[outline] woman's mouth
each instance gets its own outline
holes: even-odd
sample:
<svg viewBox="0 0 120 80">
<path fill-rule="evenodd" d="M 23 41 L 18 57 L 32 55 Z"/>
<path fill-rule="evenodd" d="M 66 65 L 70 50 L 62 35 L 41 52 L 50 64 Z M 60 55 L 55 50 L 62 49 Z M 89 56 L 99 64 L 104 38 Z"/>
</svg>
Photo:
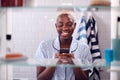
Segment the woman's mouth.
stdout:
<svg viewBox="0 0 120 80">
<path fill-rule="evenodd" d="M 60 35 L 64 36 L 68 36 L 69 34 L 69 32 L 62 32 L 62 34 Z"/>
</svg>

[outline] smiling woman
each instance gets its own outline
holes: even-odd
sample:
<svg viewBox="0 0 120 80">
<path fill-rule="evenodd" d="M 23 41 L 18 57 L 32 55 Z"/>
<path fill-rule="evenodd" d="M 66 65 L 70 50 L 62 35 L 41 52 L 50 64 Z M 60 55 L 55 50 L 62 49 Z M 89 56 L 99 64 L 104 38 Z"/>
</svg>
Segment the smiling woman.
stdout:
<svg viewBox="0 0 120 80">
<path fill-rule="evenodd" d="M 55 27 L 56 25 L 56 29 L 58 33 L 58 34 L 57 38 L 51 40 L 43 41 L 40 44 L 37 50 L 35 55 L 35 59 L 39 60 L 40 59 L 58 59 L 57 63 L 55 64 L 63 64 L 68 65 L 66 64 L 75 65 L 73 59 L 81 59 L 79 60 L 83 63 L 81 64 L 89 64 L 86 62 L 92 63 L 92 59 L 88 45 L 77 41 L 72 35 L 74 31 L 76 26 L 76 21 L 75 23 L 74 18 L 71 14 L 67 13 L 63 13 L 59 14 L 56 20 Z M 48 67 L 38 66 L 37 69 L 37 80 L 88 80 L 89 76 L 90 68 L 82 69 L 84 68 L 78 67 L 74 67 L 72 68 L 68 66 L 66 68 L 65 66 L 61 67 L 57 66 L 53 67 L 49 66 Z M 66 49 L 68 49 L 66 53 Z M 65 50 L 61 50 L 63 51 L 60 50 L 63 49 Z M 47 78 L 45 77 L 48 76 Z M 60 53 L 62 52 L 62 54 Z"/>
<path fill-rule="evenodd" d="M 59 35 L 60 39 L 64 39 L 65 38 L 71 40 L 72 35 L 76 26 L 76 22 L 75 24 L 74 20 L 72 16 L 65 13 L 62 13 L 62 14 L 58 16 L 56 24 L 55 23 L 57 31 Z"/>
</svg>

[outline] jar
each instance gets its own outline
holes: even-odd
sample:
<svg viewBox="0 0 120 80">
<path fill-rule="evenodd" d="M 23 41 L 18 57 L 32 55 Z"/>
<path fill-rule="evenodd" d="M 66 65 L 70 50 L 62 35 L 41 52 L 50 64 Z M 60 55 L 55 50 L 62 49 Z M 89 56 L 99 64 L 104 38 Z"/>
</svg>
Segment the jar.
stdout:
<svg viewBox="0 0 120 80">
<path fill-rule="evenodd" d="M 23 0 L 1 0 L 1 7 L 12 7 L 19 6 L 23 6 Z"/>
</svg>

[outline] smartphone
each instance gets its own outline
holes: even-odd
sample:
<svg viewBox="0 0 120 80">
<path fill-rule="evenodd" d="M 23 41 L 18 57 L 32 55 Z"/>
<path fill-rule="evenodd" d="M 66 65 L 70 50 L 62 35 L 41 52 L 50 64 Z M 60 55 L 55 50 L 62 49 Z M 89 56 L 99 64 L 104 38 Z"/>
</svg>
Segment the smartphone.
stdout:
<svg viewBox="0 0 120 80">
<path fill-rule="evenodd" d="M 59 51 L 60 54 L 65 53 L 69 53 L 69 49 L 67 48 L 61 48 Z"/>
</svg>

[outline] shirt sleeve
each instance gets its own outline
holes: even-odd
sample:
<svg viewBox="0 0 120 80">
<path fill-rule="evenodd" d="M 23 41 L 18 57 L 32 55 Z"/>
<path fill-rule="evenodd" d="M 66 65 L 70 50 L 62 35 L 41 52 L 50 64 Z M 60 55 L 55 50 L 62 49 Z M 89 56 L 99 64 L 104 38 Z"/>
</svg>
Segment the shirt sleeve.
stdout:
<svg viewBox="0 0 120 80">
<path fill-rule="evenodd" d="M 81 68 L 84 70 L 92 69 L 91 64 L 92 66 L 92 56 L 90 52 L 89 46 L 86 44 L 85 44 L 82 51 L 83 51 L 84 57 L 83 55 L 82 62 L 84 66 Z"/>
<path fill-rule="evenodd" d="M 36 53 L 34 57 L 36 59 L 43 59 L 47 56 L 45 56 L 45 52 L 44 41 L 42 41 L 39 45 L 39 46 L 36 51 Z"/>
<path fill-rule="evenodd" d="M 92 62 L 93 64 L 92 54 L 91 56 L 89 45 L 88 48 L 85 49 L 85 54 L 86 52 L 85 58 L 85 62 L 84 62 L 86 66 L 85 66 L 81 69 L 86 70 L 90 70 L 91 72 L 90 71 L 89 76 L 93 73 L 93 69 Z"/>
</svg>

